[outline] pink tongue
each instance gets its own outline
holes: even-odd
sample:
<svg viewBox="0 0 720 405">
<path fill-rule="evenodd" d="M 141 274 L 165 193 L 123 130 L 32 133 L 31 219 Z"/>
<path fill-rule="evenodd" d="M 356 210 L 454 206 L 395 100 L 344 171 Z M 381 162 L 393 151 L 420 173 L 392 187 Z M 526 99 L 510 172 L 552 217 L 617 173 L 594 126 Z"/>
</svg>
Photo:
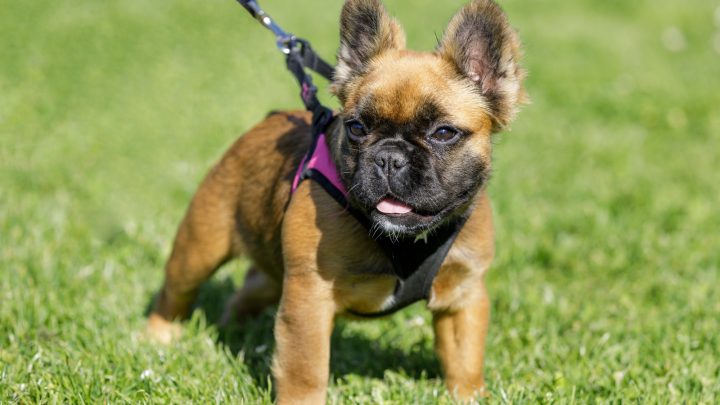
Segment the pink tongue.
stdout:
<svg viewBox="0 0 720 405">
<path fill-rule="evenodd" d="M 379 202 L 376 209 L 382 213 L 387 214 L 404 214 L 408 213 L 412 211 L 411 207 L 403 203 L 393 199 L 387 198 Z"/>
</svg>

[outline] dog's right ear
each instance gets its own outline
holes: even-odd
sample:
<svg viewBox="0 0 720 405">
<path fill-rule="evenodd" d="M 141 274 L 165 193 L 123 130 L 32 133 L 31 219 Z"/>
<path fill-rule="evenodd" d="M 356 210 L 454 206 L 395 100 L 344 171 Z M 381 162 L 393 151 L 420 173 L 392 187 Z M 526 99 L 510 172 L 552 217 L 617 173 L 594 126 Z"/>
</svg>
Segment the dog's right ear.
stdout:
<svg viewBox="0 0 720 405">
<path fill-rule="evenodd" d="M 352 79 L 365 73 L 369 64 L 373 58 L 390 49 L 405 49 L 405 35 L 400 25 L 386 11 L 379 0 L 347 0 L 342 10 L 340 24 L 340 47 L 338 53 L 338 62 L 334 76 L 331 90 L 344 104 L 346 95 L 346 86 Z"/>
</svg>

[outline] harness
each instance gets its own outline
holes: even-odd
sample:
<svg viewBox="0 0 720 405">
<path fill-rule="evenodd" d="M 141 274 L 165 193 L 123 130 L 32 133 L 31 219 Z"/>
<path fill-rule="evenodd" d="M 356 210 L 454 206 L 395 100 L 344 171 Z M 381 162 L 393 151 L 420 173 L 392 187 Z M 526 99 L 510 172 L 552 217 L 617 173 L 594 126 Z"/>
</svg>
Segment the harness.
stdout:
<svg viewBox="0 0 720 405">
<path fill-rule="evenodd" d="M 306 69 L 314 71 L 328 80 L 332 80 L 334 68 L 322 59 L 311 47 L 309 42 L 284 31 L 259 7 L 256 0 L 236 0 L 243 6 L 264 26 L 275 34 L 277 47 L 286 55 L 287 67 L 301 86 L 301 97 L 306 109 L 312 113 L 312 143 L 297 170 L 291 186 L 291 196 L 303 180 L 310 179 L 319 184 L 338 204 L 344 208 L 369 230 L 371 225 L 367 216 L 349 204 L 347 198 L 348 192 L 341 180 L 327 144 L 325 131 L 333 119 L 333 111 L 319 103 L 317 96 L 317 89 Z M 441 225 L 422 238 L 410 238 L 396 239 L 383 235 L 374 239 L 392 264 L 392 274 L 397 279 L 392 298 L 379 312 L 367 313 L 348 310 L 350 314 L 361 317 L 374 318 L 391 314 L 418 301 L 429 298 L 433 281 L 457 236 L 465 223 L 466 217 L 462 217 Z"/>
</svg>

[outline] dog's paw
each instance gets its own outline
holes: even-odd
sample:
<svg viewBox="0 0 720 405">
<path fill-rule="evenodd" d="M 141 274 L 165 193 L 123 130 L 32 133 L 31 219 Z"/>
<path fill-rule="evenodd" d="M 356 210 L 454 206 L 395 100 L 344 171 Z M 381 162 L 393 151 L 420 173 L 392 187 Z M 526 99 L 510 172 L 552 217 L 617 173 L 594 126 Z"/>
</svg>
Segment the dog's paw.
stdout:
<svg viewBox="0 0 720 405">
<path fill-rule="evenodd" d="M 487 403 L 487 401 L 491 399 L 491 395 L 484 384 L 479 387 L 463 387 L 457 386 L 453 389 L 450 392 L 453 398 L 463 404 L 478 404 Z"/>
<path fill-rule="evenodd" d="M 154 313 L 150 315 L 143 336 L 146 340 L 165 345 L 172 343 L 174 341 L 178 340 L 181 335 L 181 328 L 178 324 L 167 321 L 160 316 Z"/>
</svg>

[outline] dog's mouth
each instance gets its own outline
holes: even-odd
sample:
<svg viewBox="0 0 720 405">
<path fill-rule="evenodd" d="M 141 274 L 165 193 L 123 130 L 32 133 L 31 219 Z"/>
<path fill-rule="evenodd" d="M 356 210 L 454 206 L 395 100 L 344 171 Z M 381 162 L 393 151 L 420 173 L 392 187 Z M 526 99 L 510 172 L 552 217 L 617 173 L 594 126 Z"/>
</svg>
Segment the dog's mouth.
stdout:
<svg viewBox="0 0 720 405">
<path fill-rule="evenodd" d="M 375 209 L 371 213 L 371 218 L 384 229 L 389 232 L 405 234 L 414 234 L 429 228 L 435 221 L 438 213 L 433 213 L 425 212 L 402 201 L 391 196 L 386 196 L 375 205 Z"/>
<path fill-rule="evenodd" d="M 434 212 L 427 211 L 404 202 L 392 195 L 387 195 L 376 203 L 374 208 L 369 213 L 370 219 L 381 229 L 390 234 L 413 236 L 429 230 L 437 226 L 457 209 L 465 203 L 466 198 L 457 198 L 454 203 Z"/>
<path fill-rule="evenodd" d="M 377 203 L 376 208 L 377 211 L 385 215 L 397 217 L 409 214 L 413 212 L 413 207 L 412 207 L 405 203 L 396 199 L 390 197 L 386 197 Z"/>
<path fill-rule="evenodd" d="M 379 214 L 391 217 L 407 217 L 412 216 L 418 218 L 422 218 L 429 219 L 439 214 L 441 212 L 431 212 L 414 207 L 392 196 L 387 196 L 383 198 L 376 204 L 375 209 Z"/>
</svg>

